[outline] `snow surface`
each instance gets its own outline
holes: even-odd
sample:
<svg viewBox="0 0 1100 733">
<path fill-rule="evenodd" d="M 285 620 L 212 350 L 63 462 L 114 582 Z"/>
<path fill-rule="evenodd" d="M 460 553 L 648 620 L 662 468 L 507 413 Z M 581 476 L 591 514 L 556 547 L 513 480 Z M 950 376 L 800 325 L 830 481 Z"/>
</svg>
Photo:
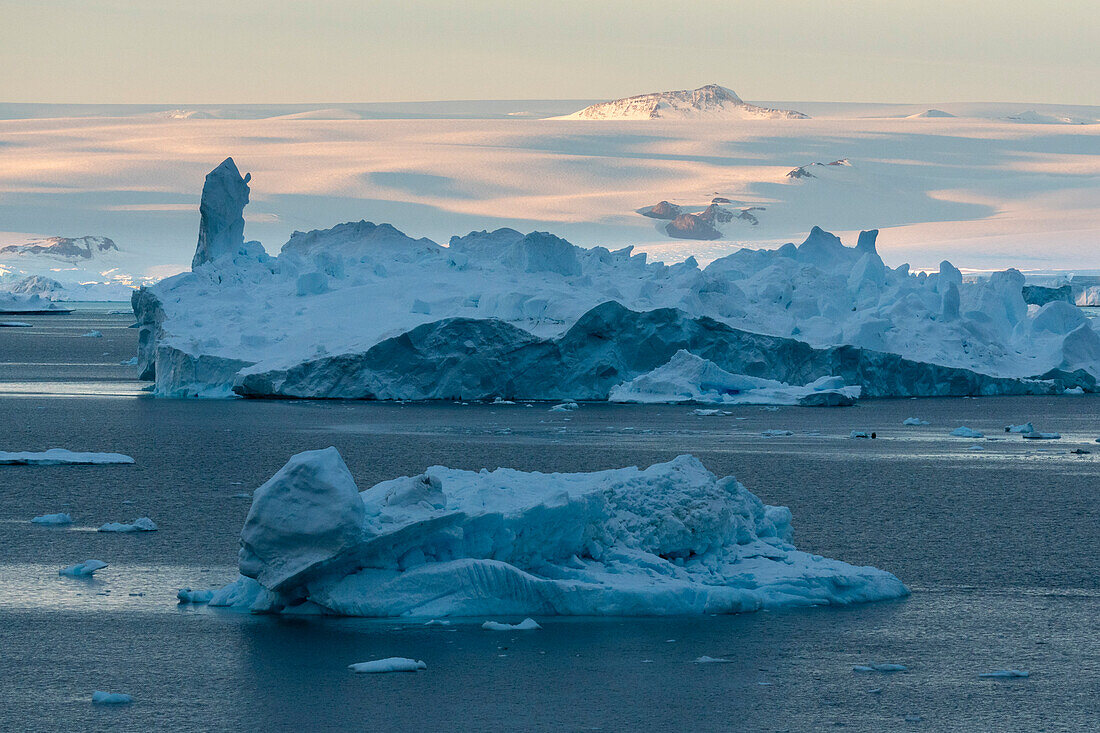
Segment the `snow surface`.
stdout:
<svg viewBox="0 0 1100 733">
<path fill-rule="evenodd" d="M 794 386 L 777 381 L 729 373 L 710 361 L 697 356 L 685 350 L 680 350 L 665 365 L 612 389 L 608 399 L 613 402 L 656 403 L 675 403 L 680 402 L 755 405 L 795 405 L 824 406 L 851 405 L 860 396 L 860 386 L 844 386 L 842 380 L 832 377 L 823 377 L 805 386 Z"/>
<path fill-rule="evenodd" d="M 67 513 L 56 513 L 37 516 L 30 520 L 32 523 L 49 526 L 61 526 L 74 523 L 72 517 Z"/>
<path fill-rule="evenodd" d="M 142 517 L 134 520 L 132 523 L 109 522 L 99 527 L 97 531 L 109 533 L 130 533 L 156 531 L 159 529 L 154 522 L 148 517 Z"/>
<path fill-rule="evenodd" d="M 126 455 L 115 453 L 74 452 L 59 448 L 52 448 L 42 452 L 12 452 L 0 451 L 0 465 L 57 465 L 80 464 L 133 464 L 135 459 Z"/>
<path fill-rule="evenodd" d="M 58 571 L 59 575 L 74 577 L 91 577 L 96 571 L 107 567 L 107 563 L 94 559 L 90 559 L 80 563 L 63 568 Z"/>
<path fill-rule="evenodd" d="M 415 672 L 428 669 L 423 661 L 397 657 L 389 658 L 351 664 L 348 668 L 357 673 L 370 673 Z"/>
<path fill-rule="evenodd" d="M 580 474 L 526 473 L 509 469 L 474 472 L 435 466 L 420 475 L 387 480 L 360 493 L 336 448 L 299 453 L 257 491 L 241 534 L 240 578 L 216 592 L 210 604 L 260 612 L 290 611 L 304 607 L 338 615 L 442 617 L 488 615 L 649 615 L 723 613 L 880 600 L 907 595 L 907 588 L 892 574 L 800 552 L 792 546 L 789 509 L 767 506 L 732 478 L 718 479 L 690 455 L 641 469 L 635 467 Z"/>
</svg>

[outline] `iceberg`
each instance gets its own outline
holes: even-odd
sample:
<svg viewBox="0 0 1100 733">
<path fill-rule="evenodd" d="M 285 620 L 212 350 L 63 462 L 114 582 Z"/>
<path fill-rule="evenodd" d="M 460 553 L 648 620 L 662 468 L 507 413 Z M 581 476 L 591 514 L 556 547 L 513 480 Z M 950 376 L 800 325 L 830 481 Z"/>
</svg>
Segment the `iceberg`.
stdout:
<svg viewBox="0 0 1100 733">
<path fill-rule="evenodd" d="M 446 245 L 410 237 L 390 225 L 360 221 L 293 235 L 274 257 L 260 243 L 244 241 L 243 214 L 250 182 L 229 158 L 206 178 L 200 235 L 192 270 L 135 292 L 131 303 L 137 319 L 139 377 L 155 381 L 154 394 L 164 397 L 234 397 L 491 400 L 495 398 L 554 401 L 607 400 L 612 389 L 666 365 L 683 349 L 731 374 L 800 386 L 835 377 L 843 386 L 860 387 L 863 398 L 1011 394 L 1063 394 L 1067 390 L 1095 391 L 1100 369 L 1100 337 L 1095 324 L 1063 300 L 1030 309 L 1023 296 L 1024 276 L 1014 269 L 969 281 L 947 261 L 934 273 L 910 273 L 908 266 L 887 267 L 876 250 L 877 230 L 861 232 L 855 247 L 816 227 L 803 242 L 769 250 L 741 250 L 702 267 L 693 257 L 669 266 L 627 249 L 581 248 L 551 234 L 500 229 L 452 237 Z"/>
<path fill-rule="evenodd" d="M 482 628 L 486 630 L 501 631 L 517 631 L 538 630 L 542 628 L 537 622 L 530 618 L 527 618 L 516 624 L 511 624 L 493 621 L 487 621 L 482 624 Z"/>
<path fill-rule="evenodd" d="M 140 532 L 157 531 L 158 527 L 149 517 L 142 517 L 135 520 L 131 523 L 123 523 L 115 522 L 107 523 L 99 527 L 96 531 L 108 533 L 131 533 Z"/>
<path fill-rule="evenodd" d="M 62 526 L 72 524 L 74 519 L 67 513 L 56 513 L 37 516 L 30 520 L 32 523 L 47 526 Z"/>
<path fill-rule="evenodd" d="M 98 464 L 133 464 L 135 459 L 126 455 L 115 453 L 74 452 L 59 448 L 52 448 L 42 452 L 10 452 L 0 451 L 0 465 L 55 465 Z"/>
<path fill-rule="evenodd" d="M 371 674 L 401 672 L 415 672 L 428 669 L 423 661 L 397 657 L 383 659 L 351 664 L 349 669 L 357 673 L 367 673 Z"/>
<path fill-rule="evenodd" d="M 902 424 L 906 426 L 924 426 L 929 425 L 929 422 L 915 417 L 910 417 L 903 420 Z"/>
<path fill-rule="evenodd" d="M 971 428 L 965 426 L 961 426 L 951 431 L 951 435 L 955 437 L 969 438 L 974 439 L 979 438 L 983 438 L 984 434 Z"/>
<path fill-rule="evenodd" d="M 860 393 L 860 386 L 843 386 L 842 380 L 832 377 L 823 377 L 803 387 L 794 386 L 777 381 L 729 373 L 710 361 L 697 356 L 685 350 L 679 350 L 667 364 L 610 390 L 608 400 L 614 402 L 664 403 L 680 402 L 755 405 L 847 406 L 854 404 Z"/>
<path fill-rule="evenodd" d="M 242 531 L 238 563 L 240 578 L 215 592 L 210 605 L 267 613 L 311 611 L 345 616 L 446 618 L 450 616 L 525 615 L 650 615 L 736 613 L 767 609 L 867 602 L 905 596 L 909 591 L 893 574 L 870 567 L 858 567 L 796 550 L 792 544 L 791 515 L 786 507 L 767 506 L 731 477 L 719 479 L 688 455 L 642 469 L 635 467 L 574 474 L 527 473 L 509 469 L 467 471 L 435 466 L 418 475 L 386 480 L 360 493 L 336 448 L 329 448 L 297 454 L 256 492 Z"/>
<path fill-rule="evenodd" d="M 100 691 L 93 692 L 91 700 L 93 704 L 103 704 L 110 705 L 129 704 L 134 701 L 132 696 L 124 693 L 116 693 Z"/>
</svg>

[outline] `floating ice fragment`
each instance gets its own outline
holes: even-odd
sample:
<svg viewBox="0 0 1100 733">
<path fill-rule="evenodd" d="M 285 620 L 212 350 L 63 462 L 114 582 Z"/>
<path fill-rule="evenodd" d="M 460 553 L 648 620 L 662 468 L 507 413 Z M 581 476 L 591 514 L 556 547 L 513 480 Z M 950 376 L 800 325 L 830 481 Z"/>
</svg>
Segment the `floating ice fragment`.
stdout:
<svg viewBox="0 0 1100 733">
<path fill-rule="evenodd" d="M 965 426 L 960 426 L 949 433 L 955 437 L 972 438 L 970 439 L 980 438 L 984 438 L 984 434 L 978 431 Z"/>
<path fill-rule="evenodd" d="M 1009 425 L 1005 427 L 1005 433 L 1030 433 L 1035 431 L 1033 424 L 1029 422 L 1017 425 Z"/>
<path fill-rule="evenodd" d="M 1040 440 L 1054 440 L 1061 439 L 1061 435 L 1056 432 L 1046 432 L 1030 431 L 1022 435 L 1023 439 Z"/>
<path fill-rule="evenodd" d="M 707 409 L 699 408 L 691 411 L 691 414 L 697 416 L 724 416 L 732 414 L 732 413 L 718 409 Z"/>
<path fill-rule="evenodd" d="M 567 412 L 579 409 L 579 404 L 576 402 L 567 402 L 558 404 L 552 406 L 548 411 L 555 412 Z"/>
<path fill-rule="evenodd" d="M 0 451 L 0 465 L 58 465 L 81 464 L 133 464 L 135 459 L 126 455 L 114 453 L 75 452 L 59 448 L 52 448 L 42 452 L 12 452 Z"/>
<path fill-rule="evenodd" d="M 90 559 L 83 562 L 63 568 L 58 571 L 59 575 L 74 577 L 90 577 L 95 572 L 108 566 L 105 562 L 94 559 Z"/>
<path fill-rule="evenodd" d="M 1085 393 L 1084 389 L 1079 386 L 1077 387 L 1068 388 L 1063 391 L 1063 395 L 1084 395 Z"/>
<path fill-rule="evenodd" d="M 208 604 L 213 598 L 215 591 L 211 589 L 192 590 L 191 588 L 183 588 L 178 591 L 177 598 L 180 604 Z"/>
<path fill-rule="evenodd" d="M 376 674 L 381 673 L 404 672 L 415 672 L 427 669 L 426 665 L 423 661 L 397 657 L 393 657 L 371 661 L 351 664 L 348 668 L 356 673 Z"/>
<path fill-rule="evenodd" d="M 870 431 L 852 430 L 849 436 L 852 439 L 875 439 L 878 435 L 874 432 Z"/>
<path fill-rule="evenodd" d="M 515 631 L 538 630 L 542 628 L 538 623 L 531 618 L 527 618 L 517 624 L 510 624 L 492 621 L 486 621 L 482 626 L 483 629 L 495 631 Z"/>
<path fill-rule="evenodd" d="M 121 362 L 120 361 L 120 365 L 129 366 L 136 366 L 138 363 L 138 356 L 134 356 L 129 359 Z"/>
<path fill-rule="evenodd" d="M 782 429 L 771 429 L 762 431 L 761 435 L 766 438 L 775 437 L 793 436 L 794 435 L 793 431 Z"/>
<path fill-rule="evenodd" d="M 100 331 L 94 330 L 88 332 L 81 335 L 81 337 L 94 338 L 101 338 L 104 336 Z"/>
<path fill-rule="evenodd" d="M 125 533 L 156 531 L 158 528 L 150 518 L 146 517 L 141 517 L 128 524 L 115 522 L 107 523 L 99 527 L 97 531 L 102 532 Z"/>
<path fill-rule="evenodd" d="M 925 426 L 930 424 L 929 422 L 915 417 L 909 417 L 904 420 L 902 424 L 906 426 Z"/>
<path fill-rule="evenodd" d="M 1017 678 L 1029 678 L 1029 671 L 1023 670 L 1007 669 L 1005 670 L 997 670 L 992 672 L 980 673 L 978 678 L 1004 679 Z"/>
<path fill-rule="evenodd" d="M 729 663 L 731 660 L 723 658 L 717 658 L 704 655 L 697 658 L 694 661 L 695 664 L 726 663 Z"/>
<path fill-rule="evenodd" d="M 61 526 L 74 523 L 72 517 L 66 513 L 57 513 L 37 516 L 30 520 L 33 523 L 46 526 Z"/>
<path fill-rule="evenodd" d="M 858 665 L 853 667 L 853 672 L 862 673 L 874 673 L 872 672 L 889 673 L 906 671 L 907 667 L 905 665 L 890 663 L 872 663 L 868 665 Z"/>
<path fill-rule="evenodd" d="M 133 702 L 133 696 L 123 693 L 115 693 L 100 691 L 95 691 L 92 695 L 92 703 L 97 704 L 115 705 L 122 704 L 129 704 Z"/>
<path fill-rule="evenodd" d="M 425 626 L 447 626 L 451 625 L 451 621 L 448 620 L 432 619 L 424 623 Z"/>
</svg>

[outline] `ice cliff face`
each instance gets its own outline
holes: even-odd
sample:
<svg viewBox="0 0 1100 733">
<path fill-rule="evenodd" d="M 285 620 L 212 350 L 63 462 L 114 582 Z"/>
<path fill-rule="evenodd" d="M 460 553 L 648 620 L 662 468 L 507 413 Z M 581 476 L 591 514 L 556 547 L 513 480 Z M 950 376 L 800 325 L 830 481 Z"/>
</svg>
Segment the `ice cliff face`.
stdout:
<svg viewBox="0 0 1100 733">
<path fill-rule="evenodd" d="M 243 211 L 248 202 L 250 189 L 247 185 L 251 178 L 250 174 L 241 176 L 232 158 L 228 158 L 206 176 L 200 203 L 201 217 L 198 244 L 192 263 L 192 269 L 225 254 L 234 252 L 244 244 L 244 224 Z"/>
<path fill-rule="evenodd" d="M 907 595 L 907 588 L 891 573 L 798 552 L 791 543 L 790 510 L 766 505 L 730 476 L 719 480 L 690 455 L 657 465 L 577 474 L 526 473 L 509 469 L 474 472 L 433 466 L 420 475 L 393 479 L 359 492 L 338 451 L 330 448 L 298 454 L 256 492 L 241 535 L 240 579 L 216 592 L 210 604 L 265 613 L 299 608 L 352 616 L 465 616 L 491 614 L 650 615 L 734 613 L 765 609 L 874 601 Z"/>
<path fill-rule="evenodd" d="M 801 245 L 788 244 L 776 250 L 740 250 L 701 269 L 693 259 L 669 267 L 626 250 L 582 249 L 548 233 L 523 233 L 506 229 L 452 238 L 448 246 L 408 237 L 389 225 L 358 222 L 292 236 L 277 258 L 269 256 L 258 243 L 243 243 L 243 228 L 233 227 L 232 246 L 210 248 L 211 238 L 201 239 L 194 269 L 135 294 L 133 302 L 140 326 L 139 357 L 143 374 L 155 377 L 159 395 L 326 397 L 409 399 L 505 397 L 540 399 L 606 399 L 613 388 L 664 365 L 682 348 L 728 372 L 800 386 L 832 376 L 872 397 L 1056 392 L 1073 385 L 1092 390 L 1100 370 L 1100 335 L 1082 314 L 1065 301 L 1029 308 L 1022 295 L 1023 277 L 1013 269 L 970 283 L 947 261 L 933 275 L 911 274 L 906 266 L 887 268 L 875 249 L 876 231 L 863 232 L 854 248 L 816 227 Z M 239 220 L 247 187 L 230 161 L 212 174 L 215 183 L 228 176 L 230 188 L 207 181 L 208 211 L 221 212 L 217 221 Z M 204 217 L 204 232 L 223 232 Z"/>
<path fill-rule="evenodd" d="M 710 84 L 694 90 L 671 91 L 640 95 L 592 105 L 572 114 L 558 119 L 599 120 L 703 119 L 730 120 L 753 119 L 809 119 L 806 115 L 796 111 L 766 108 L 746 103 L 731 90 L 715 84 Z"/>
</svg>

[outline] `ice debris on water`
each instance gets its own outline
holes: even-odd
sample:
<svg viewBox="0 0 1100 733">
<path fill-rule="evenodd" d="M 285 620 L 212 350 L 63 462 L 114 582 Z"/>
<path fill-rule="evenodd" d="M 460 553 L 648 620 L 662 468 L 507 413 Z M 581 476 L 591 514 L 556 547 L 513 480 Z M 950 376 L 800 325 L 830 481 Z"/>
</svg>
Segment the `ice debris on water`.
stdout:
<svg viewBox="0 0 1100 733">
<path fill-rule="evenodd" d="M 1033 424 L 1029 422 L 1017 425 L 1009 425 L 1005 426 L 1005 433 L 1030 433 L 1035 431 Z"/>
<path fill-rule="evenodd" d="M 94 330 L 88 332 L 81 335 L 81 337 L 90 338 L 101 338 L 104 336 L 100 331 Z"/>
<path fill-rule="evenodd" d="M 134 520 L 132 523 L 126 523 L 112 522 L 104 524 L 98 528 L 98 532 L 123 533 L 132 533 L 139 532 L 158 531 L 157 525 L 148 517 L 142 517 Z"/>
<path fill-rule="evenodd" d="M 67 513 L 56 513 L 37 516 L 31 519 L 31 523 L 47 526 L 61 526 L 73 523 L 73 518 Z"/>
<path fill-rule="evenodd" d="M 571 401 L 554 405 L 548 410 L 552 412 L 567 412 L 579 409 L 579 403 Z"/>
<path fill-rule="evenodd" d="M 769 429 L 761 432 L 761 436 L 767 438 L 792 436 L 794 435 L 793 431 L 782 429 Z"/>
<path fill-rule="evenodd" d="M 51 448 L 42 452 L 12 452 L 0 451 L 0 465 L 40 465 L 99 464 L 133 464 L 135 459 L 126 455 L 115 453 L 74 452 L 66 449 L 58 448 Z"/>
<path fill-rule="evenodd" d="M 401 672 L 415 672 L 428 669 L 424 661 L 399 657 L 392 657 L 383 659 L 351 664 L 347 667 L 354 672 L 358 673 L 371 674 Z"/>
<path fill-rule="evenodd" d="M 875 432 L 863 430 L 851 430 L 849 437 L 851 439 L 873 439 L 877 437 L 877 434 Z"/>
<path fill-rule="evenodd" d="M 731 660 L 723 658 L 712 657 L 704 655 L 694 659 L 694 664 L 729 663 Z"/>
<path fill-rule="evenodd" d="M 916 417 L 909 417 L 904 420 L 902 424 L 906 426 L 925 426 L 930 424 L 929 422 Z"/>
<path fill-rule="evenodd" d="M 1030 431 L 1023 434 L 1021 438 L 1033 440 L 1056 440 L 1061 439 L 1061 435 L 1056 432 L 1048 432 Z"/>
<path fill-rule="evenodd" d="M 384 481 L 360 492 L 337 449 L 330 448 L 298 454 L 256 492 L 242 532 L 238 562 L 241 578 L 216 592 L 210 604 L 272 614 L 307 607 L 330 614 L 381 617 L 417 616 L 632 615 L 710 614 L 873 601 L 907 595 L 907 588 L 891 573 L 800 553 L 791 543 L 790 511 L 766 505 L 731 477 L 720 479 L 689 455 L 642 469 L 634 467 L 585 473 L 527 473 L 505 468 L 475 472 L 433 466 L 421 474 Z"/>
<path fill-rule="evenodd" d="M 499 631 L 515 631 L 538 630 L 542 628 L 538 623 L 531 618 L 525 618 L 521 623 L 514 624 L 503 623 L 494 621 L 487 621 L 482 624 L 482 628 L 486 630 Z"/>
<path fill-rule="evenodd" d="M 108 563 L 95 559 L 90 559 L 80 563 L 63 568 L 58 571 L 59 575 L 74 577 L 90 577 L 97 571 L 107 567 Z"/>
<path fill-rule="evenodd" d="M 101 691 L 94 691 L 91 699 L 92 703 L 96 704 L 115 705 L 132 703 L 134 700 L 131 695 L 123 693 L 116 693 Z"/>
<path fill-rule="evenodd" d="M 1030 675 L 1029 671 L 1024 670 L 1007 669 L 1003 670 L 998 670 L 991 672 L 981 673 L 977 676 L 980 678 L 1005 679 L 1018 678 L 1028 678 Z"/>
<path fill-rule="evenodd" d="M 871 663 L 867 665 L 858 665 L 853 667 L 853 672 L 862 673 L 870 673 L 874 672 L 887 673 L 906 671 L 907 667 L 904 665 L 893 663 Z"/>
<path fill-rule="evenodd" d="M 733 413 L 718 409 L 709 409 L 699 408 L 691 411 L 691 414 L 697 416 L 727 416 Z"/>
<path fill-rule="evenodd" d="M 955 437 L 969 438 L 973 439 L 985 437 L 983 433 L 965 426 L 960 426 L 951 431 L 951 435 Z"/>
</svg>

